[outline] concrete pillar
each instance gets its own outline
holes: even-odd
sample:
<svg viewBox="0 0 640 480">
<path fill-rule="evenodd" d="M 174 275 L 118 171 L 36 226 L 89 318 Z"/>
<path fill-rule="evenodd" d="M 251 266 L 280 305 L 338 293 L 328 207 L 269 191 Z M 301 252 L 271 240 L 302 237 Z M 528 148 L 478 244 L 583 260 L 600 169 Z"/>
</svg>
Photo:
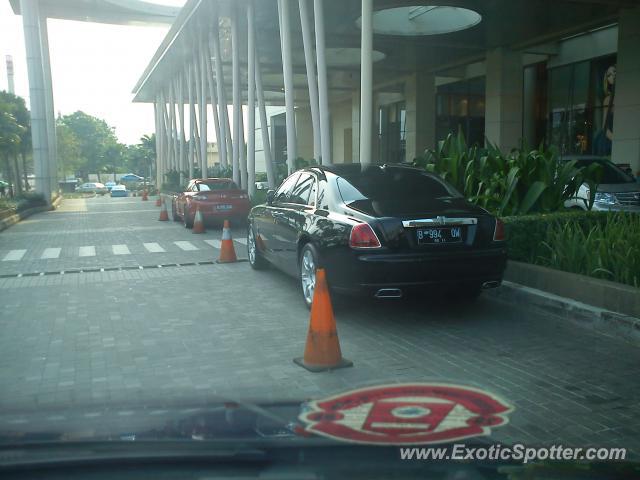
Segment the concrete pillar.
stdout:
<svg viewBox="0 0 640 480">
<path fill-rule="evenodd" d="M 373 0 L 361 0 L 362 4 L 361 29 L 361 103 L 360 140 L 359 156 L 360 155 L 360 164 L 368 164 L 372 162 L 372 135 L 373 113 L 373 63 L 372 59 L 373 47 Z"/>
<path fill-rule="evenodd" d="M 41 193 L 48 203 L 51 199 L 51 181 L 48 163 L 50 155 L 49 150 L 49 141 L 47 131 L 45 79 L 43 68 L 40 13 L 38 0 L 20 0 L 20 6 L 22 15 L 29 83 L 30 106 L 32 138 L 32 148 L 34 164 L 35 184 L 36 192 Z"/>
<path fill-rule="evenodd" d="M 331 131 L 329 101 L 328 99 L 327 70 L 325 48 L 325 32 L 323 2 L 322 0 L 314 0 L 314 14 L 315 28 L 318 83 L 319 117 L 320 127 L 321 151 L 321 165 L 332 165 L 331 147 Z"/>
<path fill-rule="evenodd" d="M 241 185 L 240 164 L 240 120 L 241 110 L 240 87 L 239 45 L 238 22 L 238 16 L 234 6 L 232 7 L 231 14 L 232 57 L 232 87 L 233 109 L 233 180 L 237 185 Z"/>
<path fill-rule="evenodd" d="M 263 145 L 263 149 L 265 157 L 265 166 L 267 175 L 267 179 L 269 184 L 269 188 L 274 189 L 276 186 L 276 178 L 273 163 L 273 157 L 271 149 L 264 95 L 259 55 L 255 55 L 255 73 L 256 91 L 261 127 L 261 134 Z"/>
<path fill-rule="evenodd" d="M 255 115 L 256 111 L 255 98 L 255 56 L 256 51 L 255 44 L 255 31 L 254 27 L 255 19 L 255 8 L 252 0 L 248 0 L 247 9 L 247 45 L 248 51 L 247 82 L 248 94 L 247 92 L 248 103 L 248 142 L 247 147 L 248 193 L 252 198 L 255 194 Z"/>
<path fill-rule="evenodd" d="M 178 78 L 178 109 L 179 131 L 179 159 L 180 181 L 180 185 L 185 185 L 186 157 L 185 119 L 184 110 L 184 77 L 181 72 Z"/>
<path fill-rule="evenodd" d="M 617 68 L 615 95 L 615 106 L 613 124 L 612 162 L 617 163 L 629 163 L 634 174 L 640 175 L 640 8 L 621 10 L 619 17 Z"/>
<path fill-rule="evenodd" d="M 178 121 L 176 112 L 177 102 L 177 89 L 174 81 L 171 81 L 170 86 L 170 110 L 171 128 L 172 148 L 174 163 L 174 167 L 176 171 L 180 171 L 180 147 L 178 133 Z"/>
<path fill-rule="evenodd" d="M 488 141 L 496 145 L 505 153 L 514 148 L 519 147 L 522 137 L 523 113 L 523 75 L 522 54 L 505 48 L 497 48 L 487 52 L 486 59 L 486 92 L 485 135 Z"/>
<path fill-rule="evenodd" d="M 44 15 L 41 15 L 40 21 L 41 31 L 42 56 L 43 64 L 46 121 L 47 127 L 48 150 L 49 152 L 48 168 L 51 185 L 51 192 L 54 193 L 58 191 L 57 167 L 57 142 L 55 120 L 55 112 L 52 83 L 49 49 L 47 19 Z"/>
<path fill-rule="evenodd" d="M 159 118 L 159 100 L 156 96 L 154 103 L 154 110 L 156 142 L 156 185 L 159 190 L 162 185 L 161 156 L 161 143 L 160 139 L 162 134 L 161 129 Z"/>
<path fill-rule="evenodd" d="M 359 139 L 360 129 L 360 90 L 356 88 L 352 93 L 351 97 L 352 127 L 352 155 L 351 162 L 359 162 L 360 157 L 359 153 L 360 143 Z"/>
<path fill-rule="evenodd" d="M 188 179 L 190 180 L 194 178 L 195 147 L 196 147 L 195 140 L 195 130 L 196 116 L 195 101 L 193 72 L 194 70 L 193 65 L 189 64 L 187 66 L 187 86 L 189 101 L 189 137 L 188 160 Z"/>
<path fill-rule="evenodd" d="M 425 149 L 432 149 L 435 145 L 435 121 L 436 117 L 435 100 L 435 78 L 433 74 L 418 72 L 409 77 L 405 83 L 406 123 L 405 127 L 406 143 L 406 156 L 405 161 L 411 161 L 423 153 Z"/>
<path fill-rule="evenodd" d="M 313 157 L 318 162 L 320 161 L 321 151 L 321 137 L 319 111 L 319 103 L 317 79 L 313 51 L 313 46 L 312 33 L 309 20 L 308 5 L 309 0 L 299 0 L 299 9 L 301 24 L 308 87 L 310 103 L 311 122 L 313 133 Z"/>
<path fill-rule="evenodd" d="M 218 101 L 216 89 L 216 84 L 211 59 L 211 53 L 209 48 L 206 48 L 207 54 L 204 56 L 207 75 L 207 83 L 209 87 L 209 94 L 211 99 L 212 113 L 214 125 L 214 130 L 218 147 L 219 163 L 222 165 L 226 164 L 226 152 L 222 152 L 220 147 L 221 129 L 218 112 Z"/>
<path fill-rule="evenodd" d="M 221 131 L 218 139 L 220 156 L 222 166 L 227 167 L 229 159 L 228 152 L 229 146 L 227 140 L 229 137 L 229 124 L 226 95 L 224 84 L 224 79 L 219 36 L 219 30 L 218 25 L 219 19 L 216 15 L 214 25 L 211 34 L 213 56 L 215 59 L 215 71 L 218 105 L 218 115 L 220 123 L 220 127 Z"/>
<path fill-rule="evenodd" d="M 295 160 L 297 157 L 297 151 L 295 121 L 295 96 L 293 80 L 292 50 L 291 41 L 291 30 L 289 6 L 288 0 L 278 0 L 279 23 L 281 43 L 281 50 L 285 93 L 287 152 L 287 158 L 288 172 L 291 173 L 295 170 Z"/>
</svg>

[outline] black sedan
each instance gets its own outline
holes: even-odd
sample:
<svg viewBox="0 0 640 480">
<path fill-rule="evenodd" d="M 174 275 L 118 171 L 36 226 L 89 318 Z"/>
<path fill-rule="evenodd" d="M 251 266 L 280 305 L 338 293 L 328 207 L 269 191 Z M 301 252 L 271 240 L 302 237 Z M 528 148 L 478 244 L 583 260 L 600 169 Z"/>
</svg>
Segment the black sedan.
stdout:
<svg viewBox="0 0 640 480">
<path fill-rule="evenodd" d="M 267 192 L 267 203 L 253 208 L 250 212 L 247 243 L 249 260 L 252 268 L 261 269 L 271 264 L 291 275 L 299 277 L 305 303 L 311 305 L 315 283 L 315 269 L 325 267 L 330 290 L 341 293 L 362 293 L 380 298 L 398 298 L 410 292 L 441 289 L 461 299 L 473 299 L 484 289 L 500 286 L 506 263 L 506 248 L 503 223 L 483 209 L 468 202 L 458 192 L 439 177 L 420 169 L 399 165 L 374 165 L 346 164 L 332 166 L 312 167 L 293 173 L 276 190 Z"/>
</svg>

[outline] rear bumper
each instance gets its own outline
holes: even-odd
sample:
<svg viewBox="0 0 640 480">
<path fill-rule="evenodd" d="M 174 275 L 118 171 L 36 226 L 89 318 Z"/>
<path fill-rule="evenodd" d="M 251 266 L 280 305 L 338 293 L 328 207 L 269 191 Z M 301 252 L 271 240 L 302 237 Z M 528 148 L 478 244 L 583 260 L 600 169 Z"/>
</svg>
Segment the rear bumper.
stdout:
<svg viewBox="0 0 640 480">
<path fill-rule="evenodd" d="M 198 207 L 204 219 L 222 219 L 232 217 L 247 217 L 250 210 L 250 204 L 240 204 L 240 205 L 231 203 L 223 205 L 231 205 L 231 208 L 223 209 L 218 208 L 218 204 L 200 203 L 192 202 L 190 205 L 190 210 L 189 212 L 190 216 L 194 216 Z"/>
<path fill-rule="evenodd" d="M 483 250 L 437 253 L 433 252 L 427 253 L 394 254 L 378 253 L 361 253 L 348 250 L 337 255 L 326 255 L 329 260 L 325 262 L 327 269 L 329 283 L 334 290 L 346 293 L 373 295 L 380 289 L 400 289 L 404 291 L 419 290 L 426 287 L 433 289 L 462 285 L 478 285 L 488 282 L 501 282 L 506 265 L 506 248 L 492 248 Z"/>
</svg>

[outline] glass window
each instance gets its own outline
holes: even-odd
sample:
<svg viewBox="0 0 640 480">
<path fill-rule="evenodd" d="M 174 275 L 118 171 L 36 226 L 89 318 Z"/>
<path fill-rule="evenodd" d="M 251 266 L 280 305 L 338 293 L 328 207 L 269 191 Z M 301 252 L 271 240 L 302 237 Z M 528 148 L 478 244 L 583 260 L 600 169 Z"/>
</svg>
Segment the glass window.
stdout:
<svg viewBox="0 0 640 480">
<path fill-rule="evenodd" d="M 303 205 L 308 205 L 315 182 L 314 175 L 306 173 L 302 173 L 300 176 L 298 181 L 289 198 L 289 203 L 293 203 Z"/>
<path fill-rule="evenodd" d="M 227 190 L 231 190 L 238 189 L 237 185 L 233 182 L 213 182 L 209 183 L 202 183 L 198 184 L 199 191 L 208 191 Z"/>
<path fill-rule="evenodd" d="M 274 199 L 274 203 L 287 203 L 289 195 L 294 187 L 298 178 L 299 173 L 294 173 L 285 180 L 276 192 Z"/>
</svg>

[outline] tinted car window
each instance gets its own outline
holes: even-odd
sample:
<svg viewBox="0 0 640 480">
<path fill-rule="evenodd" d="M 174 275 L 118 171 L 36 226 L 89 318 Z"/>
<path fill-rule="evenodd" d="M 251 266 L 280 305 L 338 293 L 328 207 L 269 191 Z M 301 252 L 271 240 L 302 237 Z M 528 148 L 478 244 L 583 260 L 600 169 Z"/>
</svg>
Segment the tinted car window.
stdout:
<svg viewBox="0 0 640 480">
<path fill-rule="evenodd" d="M 202 183 L 198 184 L 199 187 L 199 191 L 210 191 L 229 190 L 233 190 L 238 188 L 234 182 L 214 182 L 210 183 Z"/>
<path fill-rule="evenodd" d="M 445 197 L 460 197 L 459 193 L 434 176 L 419 171 L 406 169 L 377 169 L 355 175 L 338 178 L 338 187 L 343 201 L 348 204 L 356 201 L 363 200 L 387 201 L 410 200 L 420 197 L 440 198 Z"/>
<path fill-rule="evenodd" d="M 635 181 L 631 176 L 626 173 L 614 164 L 606 160 L 578 160 L 576 164 L 577 167 L 587 167 L 592 164 L 596 163 L 602 167 L 602 179 L 600 183 L 605 184 L 610 184 L 631 183 Z"/>
<path fill-rule="evenodd" d="M 287 178 L 279 188 L 276 192 L 274 199 L 274 203 L 282 203 L 287 202 L 288 197 L 295 185 L 299 175 L 300 174 L 296 173 Z"/>
<path fill-rule="evenodd" d="M 314 197 L 315 197 L 315 192 L 314 188 L 315 180 L 312 174 L 301 174 L 299 179 L 289 198 L 289 203 L 294 203 L 304 205 L 310 204 L 311 192 L 314 191 Z M 315 198 L 312 199 L 315 203 Z"/>
</svg>

